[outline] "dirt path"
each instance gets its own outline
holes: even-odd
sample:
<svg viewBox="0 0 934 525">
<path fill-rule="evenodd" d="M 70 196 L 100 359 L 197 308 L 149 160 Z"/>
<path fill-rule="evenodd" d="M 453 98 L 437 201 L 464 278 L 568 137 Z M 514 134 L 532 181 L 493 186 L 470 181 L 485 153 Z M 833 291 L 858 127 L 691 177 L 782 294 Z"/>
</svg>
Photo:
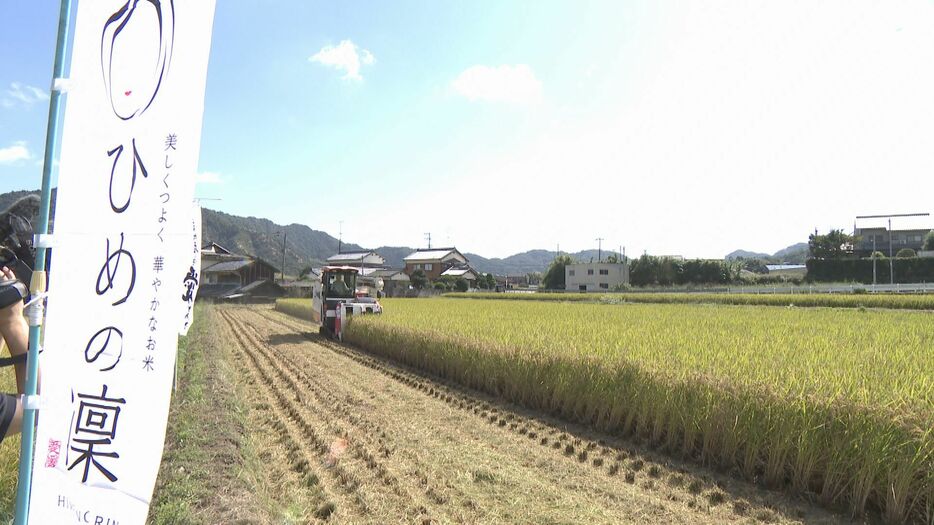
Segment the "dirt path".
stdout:
<svg viewBox="0 0 934 525">
<path fill-rule="evenodd" d="M 309 324 L 262 307 L 222 307 L 219 312 L 222 326 L 216 327 L 232 345 L 244 381 L 250 385 L 249 418 L 261 458 L 266 462 L 266 496 L 294 509 L 296 494 L 308 499 L 299 505 L 300 521 L 328 520 L 337 523 L 732 523 L 790 522 L 837 523 L 840 519 L 809 506 L 717 474 L 678 463 L 634 446 L 504 405 L 495 400 L 439 382 L 355 350 L 319 339 Z"/>
</svg>

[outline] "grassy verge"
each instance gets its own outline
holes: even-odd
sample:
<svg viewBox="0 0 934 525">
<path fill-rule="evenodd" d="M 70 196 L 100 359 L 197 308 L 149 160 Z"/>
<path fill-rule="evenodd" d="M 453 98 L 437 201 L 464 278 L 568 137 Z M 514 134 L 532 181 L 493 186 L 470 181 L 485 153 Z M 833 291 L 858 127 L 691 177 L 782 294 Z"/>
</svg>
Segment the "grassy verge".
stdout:
<svg viewBox="0 0 934 525">
<path fill-rule="evenodd" d="M 256 484 L 251 473 L 261 471 L 251 445 L 244 418 L 245 408 L 241 405 L 237 373 L 231 362 L 229 350 L 216 334 L 216 314 L 212 306 L 197 304 L 196 322 L 188 336 L 180 339 L 178 353 L 178 387 L 173 397 L 162 463 L 147 523 L 159 524 L 221 523 L 245 519 L 249 522 L 262 521 L 255 514 L 262 511 L 250 500 Z"/>
<path fill-rule="evenodd" d="M 892 523 L 934 520 L 934 365 L 929 314 L 920 312 L 779 309 L 760 307 L 726 308 L 692 305 L 632 305 L 626 308 L 606 308 L 596 304 L 559 305 L 552 302 L 425 300 L 388 300 L 383 315 L 354 319 L 345 329 L 345 340 L 374 352 L 524 405 L 617 434 L 638 436 L 670 451 L 732 469 L 749 478 L 792 491 L 814 493 L 830 506 L 845 505 L 858 514 L 870 508 Z"/>
<path fill-rule="evenodd" d="M 876 308 L 922 310 L 934 310 L 934 294 L 909 294 L 902 295 L 886 294 L 741 294 L 689 293 L 624 293 L 602 294 L 544 293 L 448 293 L 443 296 L 452 298 L 530 301 L 572 302 L 613 304 L 628 303 L 699 304 L 754 305 L 771 306 L 822 307 L 847 308 Z"/>
</svg>

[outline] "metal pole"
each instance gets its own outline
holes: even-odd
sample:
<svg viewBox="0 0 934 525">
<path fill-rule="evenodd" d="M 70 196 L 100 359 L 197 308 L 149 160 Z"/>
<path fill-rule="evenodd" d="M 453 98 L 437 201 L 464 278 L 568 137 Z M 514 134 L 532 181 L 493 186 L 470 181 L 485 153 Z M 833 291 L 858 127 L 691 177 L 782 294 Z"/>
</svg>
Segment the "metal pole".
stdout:
<svg viewBox="0 0 934 525">
<path fill-rule="evenodd" d="M 343 220 L 339 221 L 339 239 L 338 250 L 338 254 L 341 254 L 342 242 L 342 226 Z"/>
<path fill-rule="evenodd" d="M 893 234 L 891 226 L 891 218 L 888 219 L 889 247 L 890 273 L 890 284 L 894 284 L 894 262 L 892 250 Z"/>
<path fill-rule="evenodd" d="M 876 254 L 875 256 L 876 250 L 876 240 L 874 235 L 873 237 L 873 250 L 872 254 L 873 268 L 873 284 L 874 290 L 877 283 Z"/>
<path fill-rule="evenodd" d="M 38 222 L 35 232 L 45 236 L 48 232 L 51 197 L 51 171 L 55 152 L 58 142 L 58 126 L 61 109 L 61 95 L 55 84 L 56 80 L 64 77 L 64 65 L 72 1 L 68 0 L 61 0 L 57 38 L 50 95 L 50 102 L 42 173 L 41 196 Z M 14 521 L 15 525 L 24 525 L 28 522 L 29 502 L 31 490 L 36 414 L 36 407 L 29 403 L 24 402 L 21 447 Z M 38 353 L 41 330 L 41 318 L 38 323 L 30 323 L 29 332 L 29 345 L 27 361 L 27 374 L 24 399 L 33 399 L 37 392 L 38 372 Z M 31 289 L 32 293 L 45 292 L 46 248 L 40 246 L 37 251 Z"/>
<path fill-rule="evenodd" d="M 284 283 L 284 273 L 285 257 L 286 237 L 287 233 L 286 230 L 283 230 L 282 255 L 282 269 L 280 275 L 280 280 Z"/>
</svg>

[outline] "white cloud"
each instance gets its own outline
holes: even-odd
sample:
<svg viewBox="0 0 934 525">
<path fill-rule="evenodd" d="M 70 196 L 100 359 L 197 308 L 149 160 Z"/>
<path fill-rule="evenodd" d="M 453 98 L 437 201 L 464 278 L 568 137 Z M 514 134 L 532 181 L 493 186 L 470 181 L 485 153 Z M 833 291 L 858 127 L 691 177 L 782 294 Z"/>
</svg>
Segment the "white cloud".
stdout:
<svg viewBox="0 0 934 525">
<path fill-rule="evenodd" d="M 37 102 L 47 100 L 50 98 L 48 93 L 37 87 L 27 85 L 23 85 L 17 82 L 12 82 L 9 89 L 5 90 L 4 95 L 0 102 L 3 107 L 10 108 L 18 104 L 29 106 Z"/>
<path fill-rule="evenodd" d="M 520 64 L 514 66 L 504 65 L 493 67 L 482 65 L 475 65 L 463 71 L 452 83 L 452 88 L 459 94 L 472 101 L 476 100 L 525 104 L 533 104 L 542 101 L 542 85 L 528 65 Z"/>
<path fill-rule="evenodd" d="M 16 141 L 11 146 L 4 148 L 0 148 L 0 164 L 12 164 L 19 161 L 30 159 L 32 156 L 26 146 L 25 141 Z"/>
<path fill-rule="evenodd" d="M 221 174 L 215 172 L 198 172 L 195 179 L 197 184 L 218 184 L 224 181 L 222 179 Z"/>
<path fill-rule="evenodd" d="M 317 53 L 309 58 L 309 61 L 319 63 L 323 65 L 333 67 L 345 73 L 343 78 L 360 81 L 362 77 L 360 74 L 361 65 L 371 65 L 376 62 L 374 55 L 368 50 L 359 47 L 350 40 L 343 40 L 336 46 L 325 46 Z"/>
</svg>

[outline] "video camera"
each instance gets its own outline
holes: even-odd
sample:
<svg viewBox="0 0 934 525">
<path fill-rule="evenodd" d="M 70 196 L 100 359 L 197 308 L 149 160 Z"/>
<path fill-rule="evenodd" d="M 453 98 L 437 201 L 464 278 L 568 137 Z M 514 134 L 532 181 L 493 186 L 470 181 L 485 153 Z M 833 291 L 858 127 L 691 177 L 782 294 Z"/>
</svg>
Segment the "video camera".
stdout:
<svg viewBox="0 0 934 525">
<path fill-rule="evenodd" d="M 15 213 L 12 207 L 0 215 L 0 266 L 5 266 L 15 273 L 17 280 L 0 282 L 0 309 L 8 307 L 18 301 L 25 301 L 29 294 L 28 283 L 30 282 L 35 261 L 35 251 L 33 245 L 33 229 L 29 219 Z"/>
</svg>

